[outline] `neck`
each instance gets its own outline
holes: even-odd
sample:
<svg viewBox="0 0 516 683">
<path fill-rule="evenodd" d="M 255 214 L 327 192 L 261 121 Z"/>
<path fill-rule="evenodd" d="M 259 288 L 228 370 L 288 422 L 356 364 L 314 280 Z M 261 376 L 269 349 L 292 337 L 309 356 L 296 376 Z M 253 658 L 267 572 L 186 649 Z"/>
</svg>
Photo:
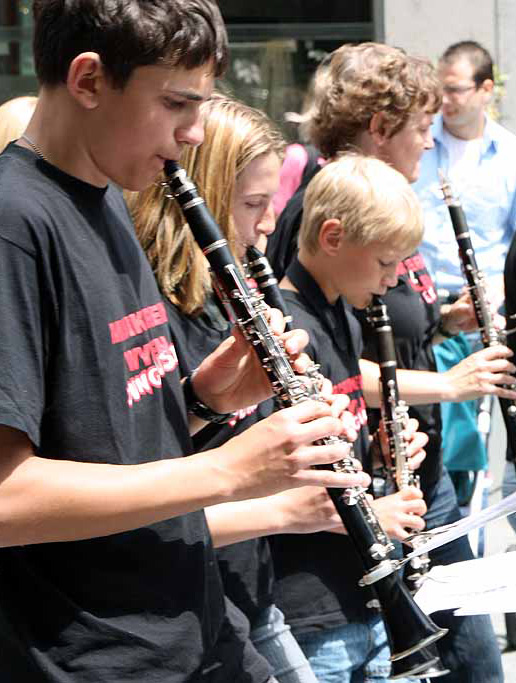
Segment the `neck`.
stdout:
<svg viewBox="0 0 516 683">
<path fill-rule="evenodd" d="M 81 137 L 81 131 L 86 130 L 82 120 L 82 112 L 77 105 L 69 96 L 64 87 L 59 86 L 52 89 L 42 88 L 34 114 L 25 132 L 30 141 L 35 145 L 45 160 L 68 174 L 98 187 L 104 187 L 109 180 L 95 167 L 84 141 Z M 21 139 L 19 145 L 32 149 L 30 144 Z"/>
<path fill-rule="evenodd" d="M 443 121 L 444 128 L 452 135 L 457 138 L 464 140 L 471 140 L 480 138 L 483 136 L 485 124 L 485 119 L 483 114 L 482 117 L 475 121 L 462 124 L 458 123 L 457 124 Z"/>
<path fill-rule="evenodd" d="M 333 278 L 331 266 L 328 256 L 320 250 L 316 253 L 312 254 L 301 248 L 298 254 L 298 260 L 309 273 L 319 286 L 328 302 L 333 305 L 337 300 L 340 295 L 340 293 L 333 283 Z"/>
<path fill-rule="evenodd" d="M 369 130 L 363 130 L 358 134 L 353 142 L 352 150 L 360 154 L 367 156 L 375 157 L 379 158 L 379 150 Z"/>
</svg>

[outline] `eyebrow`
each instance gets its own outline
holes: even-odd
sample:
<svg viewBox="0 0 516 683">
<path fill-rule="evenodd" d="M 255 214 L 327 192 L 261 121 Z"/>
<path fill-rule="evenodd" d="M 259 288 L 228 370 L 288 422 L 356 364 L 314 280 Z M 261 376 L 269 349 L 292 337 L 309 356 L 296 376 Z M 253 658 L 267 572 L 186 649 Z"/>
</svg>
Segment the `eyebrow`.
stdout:
<svg viewBox="0 0 516 683">
<path fill-rule="evenodd" d="M 166 91 L 167 93 L 182 97 L 188 100 L 196 102 L 202 102 L 207 101 L 211 98 L 206 98 L 199 94 L 193 91 L 189 90 L 180 90 L 170 89 L 172 90 L 167 89 Z"/>
</svg>

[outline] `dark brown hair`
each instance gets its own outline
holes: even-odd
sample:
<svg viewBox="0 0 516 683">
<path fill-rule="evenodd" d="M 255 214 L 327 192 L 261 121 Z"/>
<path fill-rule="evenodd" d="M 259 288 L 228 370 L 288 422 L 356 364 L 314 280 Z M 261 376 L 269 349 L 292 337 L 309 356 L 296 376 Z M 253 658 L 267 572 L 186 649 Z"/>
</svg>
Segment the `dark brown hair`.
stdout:
<svg viewBox="0 0 516 683">
<path fill-rule="evenodd" d="M 452 64 L 460 59 L 465 58 L 469 61 L 474 70 L 473 79 L 478 87 L 486 80 L 494 80 L 493 62 L 490 53 L 481 45 L 478 42 L 469 40 L 456 43 L 448 47 L 440 59 L 440 63 Z"/>
<path fill-rule="evenodd" d="M 213 59 L 214 76 L 218 77 L 225 71 L 228 58 L 227 33 L 219 10 L 215 0 L 33 0 L 35 27 L 33 48 L 37 76 L 42 85 L 54 86 L 65 83 L 71 62 L 79 54 L 89 51 L 98 53 L 113 86 L 123 88 L 136 67 L 159 64 L 174 66 L 179 65 L 187 69 L 195 68 Z"/>
</svg>

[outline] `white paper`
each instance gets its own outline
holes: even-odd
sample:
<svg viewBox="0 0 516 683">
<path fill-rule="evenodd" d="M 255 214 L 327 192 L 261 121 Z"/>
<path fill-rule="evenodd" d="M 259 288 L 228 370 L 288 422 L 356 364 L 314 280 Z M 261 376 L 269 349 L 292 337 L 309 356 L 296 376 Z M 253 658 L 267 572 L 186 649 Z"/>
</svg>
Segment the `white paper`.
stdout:
<svg viewBox="0 0 516 683">
<path fill-rule="evenodd" d="M 485 614 L 516 612 L 516 551 L 443 566 L 432 567 L 414 598 L 426 615 L 444 609 L 455 609 L 455 615 Z"/>
<path fill-rule="evenodd" d="M 428 552 L 469 533 L 469 532 L 482 526 L 489 522 L 516 512 L 516 492 L 498 502 L 475 514 L 470 515 L 455 523 L 434 529 L 428 532 L 423 532 L 412 537 L 416 539 L 417 545 L 406 557 L 406 561 L 410 560 L 411 558 Z"/>
</svg>

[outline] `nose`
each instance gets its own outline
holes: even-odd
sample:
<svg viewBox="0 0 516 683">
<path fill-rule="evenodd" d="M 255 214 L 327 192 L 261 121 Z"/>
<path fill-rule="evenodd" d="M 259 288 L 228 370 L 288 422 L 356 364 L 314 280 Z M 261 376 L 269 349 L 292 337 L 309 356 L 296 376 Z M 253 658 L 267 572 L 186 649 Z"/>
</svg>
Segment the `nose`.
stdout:
<svg viewBox="0 0 516 683">
<path fill-rule="evenodd" d="M 397 271 L 398 263 L 394 264 L 396 265 L 391 266 L 382 279 L 382 286 L 388 288 L 393 287 L 398 283 Z"/>
<path fill-rule="evenodd" d="M 276 222 L 276 218 L 273 206 L 272 200 L 271 199 L 257 226 L 257 231 L 262 234 L 269 235 L 274 231 Z"/>
<path fill-rule="evenodd" d="M 177 142 L 190 145 L 191 146 L 198 146 L 204 141 L 204 120 L 198 108 L 194 115 L 190 116 L 188 120 L 178 127 L 176 133 L 176 138 Z"/>
</svg>

